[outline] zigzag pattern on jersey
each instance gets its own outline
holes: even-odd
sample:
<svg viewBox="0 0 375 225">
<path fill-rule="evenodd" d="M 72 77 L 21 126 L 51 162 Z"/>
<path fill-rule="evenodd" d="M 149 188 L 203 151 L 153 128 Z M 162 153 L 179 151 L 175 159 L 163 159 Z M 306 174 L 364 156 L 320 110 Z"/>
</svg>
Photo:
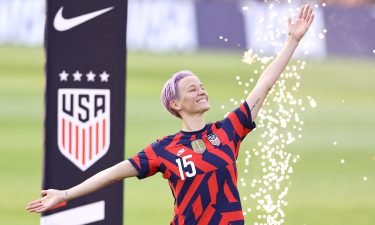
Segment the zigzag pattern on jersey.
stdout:
<svg viewBox="0 0 375 225">
<path fill-rule="evenodd" d="M 198 175 L 193 179 L 186 180 L 181 186 L 181 190 L 176 200 L 175 213 L 176 214 L 171 224 L 220 224 L 225 221 L 224 225 L 229 222 L 243 219 L 240 201 L 236 186 L 231 181 L 230 176 L 226 170 L 222 169 L 209 172 L 209 173 Z M 179 191 L 171 189 L 174 193 Z M 225 187 L 223 188 L 217 188 L 219 187 Z M 234 217 L 233 215 L 239 215 Z"/>
<path fill-rule="evenodd" d="M 230 152 L 234 153 L 236 160 L 238 156 L 238 151 L 241 142 L 246 135 L 255 127 L 255 123 L 251 123 L 251 114 L 249 109 L 245 102 L 245 103 L 235 110 L 228 115 L 227 118 L 214 124 L 209 129 L 218 136 L 222 143 L 222 147 L 221 150 L 229 156 L 233 156 Z M 189 137 L 190 136 L 185 136 L 181 133 L 176 133 L 178 134 L 168 136 L 148 146 L 138 154 L 138 157 L 133 158 L 139 168 L 150 168 L 150 170 L 146 176 L 146 174 L 142 174 L 141 178 L 152 175 L 160 170 L 153 168 L 149 167 L 146 161 L 157 160 L 155 154 L 154 156 L 151 152 L 148 157 L 147 154 L 151 148 L 153 153 L 156 148 L 162 149 L 167 146 L 174 146 L 178 144 L 181 144 L 188 148 L 190 143 L 191 142 L 184 142 L 188 137 L 191 141 L 197 138 L 201 138 L 207 134 L 207 131 L 198 136 L 193 135 Z M 160 146 L 156 146 L 162 141 L 166 142 Z M 244 124 L 241 121 L 250 121 Z M 175 164 L 174 159 L 170 163 Z M 155 164 L 160 165 L 160 163 L 158 162 Z M 141 165 L 142 162 L 145 165 Z M 174 174 L 178 174 L 178 171 Z"/>
<path fill-rule="evenodd" d="M 237 187 L 237 174 L 236 161 L 240 144 L 244 137 L 255 127 L 255 123 L 251 123 L 251 116 L 249 108 L 245 103 L 229 114 L 226 119 L 217 122 L 213 124 L 207 124 L 203 131 L 192 134 L 181 132 L 174 135 L 167 136 L 160 140 L 149 145 L 143 150 L 133 157 L 129 159 L 139 172 L 139 178 L 144 178 L 152 175 L 158 172 L 162 172 L 164 178 L 168 179 L 171 190 L 175 199 L 175 216 L 170 224 L 198 224 L 202 225 L 213 224 L 244 224 L 239 194 Z M 192 155 L 197 174 L 191 178 L 181 179 L 179 169 L 175 160 L 188 154 Z M 207 147 L 206 151 L 202 154 L 195 153 L 192 149 L 190 142 L 197 139 L 203 139 Z M 220 138 L 220 146 L 213 146 L 206 138 L 207 133 L 214 133 Z M 177 155 L 178 151 L 183 148 L 181 155 Z"/>
<path fill-rule="evenodd" d="M 237 159 L 239 151 L 240 144 L 247 134 L 257 126 L 252 121 L 250 109 L 245 101 L 240 107 L 228 114 L 228 116 L 223 120 L 215 123 L 217 130 L 213 129 L 213 132 L 219 136 L 221 141 L 227 142 L 231 143 L 228 145 L 234 154 L 236 159 Z M 225 140 L 221 140 L 221 138 L 229 138 Z M 244 123 L 240 122 L 242 121 L 247 121 Z"/>
</svg>

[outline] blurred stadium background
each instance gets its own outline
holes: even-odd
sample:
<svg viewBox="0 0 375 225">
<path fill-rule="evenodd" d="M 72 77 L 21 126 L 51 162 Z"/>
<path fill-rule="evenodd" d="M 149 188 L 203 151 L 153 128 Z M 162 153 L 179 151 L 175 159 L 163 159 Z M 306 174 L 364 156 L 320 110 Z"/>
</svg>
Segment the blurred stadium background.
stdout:
<svg viewBox="0 0 375 225">
<path fill-rule="evenodd" d="M 375 224 L 375 75 L 375 1 L 365 0 L 328 0 L 314 3 L 317 17 L 313 27 L 317 35 L 312 35 L 304 41 L 315 44 L 308 53 L 301 48 L 294 60 L 304 60 L 308 63 L 302 72 L 300 95 L 313 97 L 317 102 L 317 107 L 305 111 L 301 116 L 305 123 L 302 131 L 303 137 L 285 150 L 300 155 L 300 161 L 294 165 L 294 173 L 291 177 L 291 187 L 287 196 L 285 225 L 321 225 L 370 225 Z M 164 82 L 173 72 L 183 69 L 190 69 L 198 74 L 210 94 L 211 109 L 206 120 L 213 121 L 220 119 L 225 113 L 220 106 L 225 105 L 230 109 L 230 98 L 242 99 L 243 93 L 238 87 L 235 75 L 247 79 L 259 77 L 251 72 L 258 66 L 241 63 L 241 59 L 244 51 L 250 48 L 272 55 L 275 49 L 256 40 L 255 27 L 256 12 L 264 12 L 274 3 L 276 10 L 308 2 L 293 3 L 273 1 L 217 1 L 129 0 L 128 17 L 128 40 L 126 127 L 126 157 L 130 157 L 155 139 L 180 130 L 180 123 L 165 112 L 160 104 L 159 95 Z M 44 87 L 45 83 L 44 68 L 43 38 L 45 2 L 41 0 L 0 0 L 0 177 L 1 181 L 0 202 L 0 223 L 8 225 L 39 224 L 39 215 L 26 213 L 25 208 L 28 201 L 38 197 L 41 184 L 43 149 Z M 125 181 L 124 224 L 168 224 L 172 216 L 173 199 L 166 181 L 157 175 L 145 180 L 129 179 Z M 246 145 L 251 146 L 257 144 L 257 135 L 247 138 Z M 247 224 L 254 224 L 257 215 L 250 213 L 246 218 Z M 239 160 L 239 172 L 243 171 L 243 162 Z M 239 190 L 245 192 L 245 187 Z"/>
</svg>

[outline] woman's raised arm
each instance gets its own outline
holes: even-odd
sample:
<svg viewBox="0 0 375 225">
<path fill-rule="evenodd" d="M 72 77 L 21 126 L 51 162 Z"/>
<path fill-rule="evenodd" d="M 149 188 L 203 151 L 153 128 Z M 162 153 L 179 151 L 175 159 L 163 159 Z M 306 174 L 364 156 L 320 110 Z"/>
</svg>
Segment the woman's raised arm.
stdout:
<svg viewBox="0 0 375 225">
<path fill-rule="evenodd" d="M 276 82 L 279 77 L 284 70 L 289 61 L 298 45 L 300 41 L 307 31 L 312 23 L 314 18 L 313 10 L 311 6 L 306 5 L 301 8 L 297 19 L 292 23 L 292 19 L 288 18 L 288 39 L 283 49 L 280 53 L 275 59 L 266 69 L 259 78 L 256 85 L 252 91 L 249 95 L 246 100 L 250 108 L 253 121 L 254 121 L 268 93 Z"/>
</svg>

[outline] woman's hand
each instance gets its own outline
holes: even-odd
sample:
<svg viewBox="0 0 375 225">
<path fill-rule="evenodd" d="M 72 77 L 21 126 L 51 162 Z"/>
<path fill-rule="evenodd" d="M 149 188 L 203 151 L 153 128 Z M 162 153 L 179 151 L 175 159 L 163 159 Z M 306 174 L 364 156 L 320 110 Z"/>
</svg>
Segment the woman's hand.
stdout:
<svg viewBox="0 0 375 225">
<path fill-rule="evenodd" d="M 314 19 L 313 8 L 309 5 L 304 5 L 300 10 L 298 17 L 293 23 L 290 17 L 288 17 L 288 32 L 289 38 L 296 39 L 294 40 L 300 41 L 308 30 Z"/>
<path fill-rule="evenodd" d="M 30 212 L 34 212 L 39 213 L 44 212 L 59 203 L 64 201 L 65 200 L 65 196 L 64 191 L 57 190 L 53 189 L 49 189 L 47 190 L 42 190 L 41 193 L 43 197 L 39 199 L 33 201 L 29 203 L 26 209 Z"/>
</svg>

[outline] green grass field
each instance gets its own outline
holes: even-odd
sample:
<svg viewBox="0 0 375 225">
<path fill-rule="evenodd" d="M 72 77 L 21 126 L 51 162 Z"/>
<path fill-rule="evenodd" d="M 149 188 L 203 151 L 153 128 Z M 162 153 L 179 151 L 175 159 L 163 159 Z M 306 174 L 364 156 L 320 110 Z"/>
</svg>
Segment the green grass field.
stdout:
<svg viewBox="0 0 375 225">
<path fill-rule="evenodd" d="M 306 68 L 302 73 L 301 87 L 298 93 L 302 96 L 313 96 L 319 105 L 314 109 L 309 108 L 300 116 L 305 123 L 303 129 L 303 138 L 288 147 L 287 151 L 301 155 L 301 160 L 294 165 L 294 173 L 291 177 L 292 185 L 286 199 L 288 203 L 284 225 L 375 225 L 375 60 L 353 59 L 331 59 L 322 61 L 308 62 Z M 38 197 L 41 184 L 43 149 L 44 86 L 45 82 L 43 68 L 44 58 L 42 48 L 28 48 L 0 47 L 0 191 L 0 224 L 5 225 L 39 224 L 39 215 L 26 213 L 25 208 L 28 201 Z M 228 108 L 233 104 L 228 101 L 231 97 L 239 99 L 244 96 L 235 79 L 237 75 L 244 79 L 254 78 L 252 66 L 240 62 L 242 52 L 201 52 L 196 54 L 169 54 L 161 55 L 134 53 L 128 53 L 126 123 L 126 156 L 130 157 L 155 139 L 180 130 L 180 122 L 167 114 L 162 107 L 159 98 L 160 91 L 165 81 L 173 72 L 183 69 L 190 69 L 199 75 L 210 95 L 211 109 L 207 115 L 207 121 L 219 120 L 225 113 L 219 106 L 223 104 Z M 124 222 L 127 225 L 157 225 L 168 224 L 172 217 L 173 207 L 173 199 L 167 182 L 159 175 L 140 181 L 134 178 L 125 181 Z M 257 143 L 258 134 L 252 133 L 242 146 L 251 146 Z M 247 224 L 254 224 L 256 215 L 249 214 L 246 219 Z M 243 172 L 242 152 L 239 159 L 240 177 Z M 340 159 L 345 159 L 345 163 L 341 164 Z M 240 187 L 241 192 L 247 191 Z"/>
</svg>

